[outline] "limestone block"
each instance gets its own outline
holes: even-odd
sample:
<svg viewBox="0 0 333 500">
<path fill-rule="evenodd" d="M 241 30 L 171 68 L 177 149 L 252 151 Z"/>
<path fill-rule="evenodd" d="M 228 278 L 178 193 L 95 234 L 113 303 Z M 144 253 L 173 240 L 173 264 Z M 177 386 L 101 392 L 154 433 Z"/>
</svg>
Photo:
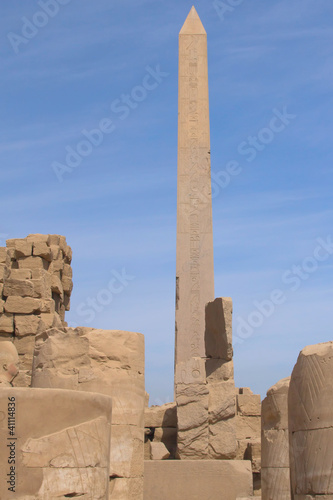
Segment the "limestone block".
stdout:
<svg viewBox="0 0 333 500">
<path fill-rule="evenodd" d="M 6 241 L 7 248 L 15 250 L 14 251 L 14 259 L 18 259 L 22 257 L 30 257 L 32 254 L 32 244 L 26 239 L 10 239 Z"/>
<path fill-rule="evenodd" d="M 209 426 L 209 457 L 215 459 L 233 459 L 236 457 L 237 449 L 237 445 L 235 427 L 235 418 L 230 418 L 230 419 L 219 421 L 214 424 Z"/>
<path fill-rule="evenodd" d="M 53 257 L 52 251 L 50 247 L 48 246 L 46 242 L 39 241 L 33 243 L 33 255 L 35 256 L 39 256 L 46 260 L 47 261 L 52 261 Z"/>
<path fill-rule="evenodd" d="M 41 310 L 41 301 L 37 299 L 29 297 L 9 296 L 6 301 L 5 308 L 6 313 L 28 314 L 32 314 Z"/>
<path fill-rule="evenodd" d="M 40 317 L 33 315 L 15 315 L 15 335 L 19 337 L 30 335 L 35 335 L 39 332 Z"/>
<path fill-rule="evenodd" d="M 110 477 L 142 477 L 144 464 L 143 459 L 144 449 L 143 445 L 144 435 L 140 427 L 129 425 L 112 425 L 112 429 L 110 463 Z"/>
<path fill-rule="evenodd" d="M 292 495 L 333 495 L 333 425 L 332 421 L 333 369 L 333 341 L 306 347 L 301 351 L 291 377 L 288 397 L 289 427 L 291 485 Z"/>
<path fill-rule="evenodd" d="M 110 477 L 109 498 L 111 500 L 143 500 L 143 478 L 114 478 Z"/>
<path fill-rule="evenodd" d="M 170 460 L 164 460 L 160 461 L 145 461 L 144 500 L 171 500 L 182 500 L 186 499 L 197 500 L 213 500 L 217 499 L 234 500 L 238 497 L 244 497 L 251 496 L 253 492 L 252 485 L 252 478 L 251 465 L 249 461 L 224 460 L 205 460 L 201 461 L 183 460 L 178 461 Z"/>
<path fill-rule="evenodd" d="M 3 294 L 6 297 L 10 296 L 33 297 L 34 288 L 32 281 L 24 279 L 25 280 L 13 279 L 10 278 L 5 281 L 4 285 Z"/>
<path fill-rule="evenodd" d="M 160 406 L 152 406 L 145 409 L 144 415 L 145 427 L 169 427 L 177 428 L 177 412 L 176 403 L 168 403 Z"/>
<path fill-rule="evenodd" d="M 209 422 L 212 423 L 218 422 L 220 420 L 224 419 L 229 418 L 235 415 L 236 411 L 236 405 L 235 386 L 233 381 L 229 381 L 225 382 L 210 383 L 208 384 L 209 394 L 209 402 L 208 406 L 209 410 Z"/>
<path fill-rule="evenodd" d="M 228 361 L 216 359 L 206 359 L 206 374 L 207 382 L 220 381 L 228 381 L 234 379 L 234 366 L 233 361 Z"/>
<path fill-rule="evenodd" d="M 49 265 L 48 261 L 40 257 L 36 256 L 32 256 L 30 257 L 20 258 L 18 261 L 18 265 L 19 269 L 32 269 L 30 270 L 37 269 L 43 269 L 48 270 Z"/>
<path fill-rule="evenodd" d="M 57 498 L 78 497 L 102 500 L 108 497 L 109 449 L 111 420 L 111 399 L 101 395 L 51 389 L 3 388 L 0 394 L 0 412 L 8 412 L 8 397 L 15 398 L 16 411 L 15 420 L 15 445 L 16 457 L 15 470 L 17 478 L 16 483 L 15 498 L 25 498 L 30 496 L 36 500 L 51 500 Z M 8 458 L 8 448 L 4 447 L 0 452 L 0 497 L 5 500 L 11 499 L 14 495 L 7 490 L 8 485 L 5 480 L 5 474 L 9 471 Z M 8 435 L 7 420 L 0 423 L 2 435 Z M 41 420 L 41 415 L 48 416 Z"/>
<path fill-rule="evenodd" d="M 213 302 L 209 302 L 206 306 L 205 313 L 205 342 L 206 356 L 209 358 L 223 359 L 228 361 L 232 360 L 233 355 L 232 342 L 232 298 L 216 298 Z"/>
<path fill-rule="evenodd" d="M 260 395 L 254 395 L 238 394 L 237 397 L 237 413 L 241 415 L 248 416 L 261 416 L 261 399 Z"/>
<path fill-rule="evenodd" d="M 5 313 L 0 315 L 0 334 L 13 334 L 14 332 L 14 322 L 13 315 L 11 314 Z"/>
<path fill-rule="evenodd" d="M 12 269 L 11 268 L 9 277 L 10 279 L 19 280 L 29 280 L 32 278 L 32 274 L 31 270 L 27 269 Z"/>
<path fill-rule="evenodd" d="M 170 457 L 170 453 L 164 444 L 165 443 L 159 442 L 151 442 L 151 460 L 165 460 L 169 458 Z"/>
<path fill-rule="evenodd" d="M 246 416 L 236 415 L 235 419 L 236 431 L 236 436 L 238 440 L 251 439 L 256 438 L 260 438 L 261 432 L 261 420 L 259 416 Z"/>
</svg>

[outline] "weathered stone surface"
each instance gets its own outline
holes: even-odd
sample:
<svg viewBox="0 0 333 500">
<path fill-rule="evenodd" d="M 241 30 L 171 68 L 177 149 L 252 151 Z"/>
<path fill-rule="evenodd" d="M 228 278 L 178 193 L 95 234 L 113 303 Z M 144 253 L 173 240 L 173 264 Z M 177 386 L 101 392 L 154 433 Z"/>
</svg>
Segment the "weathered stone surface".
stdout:
<svg viewBox="0 0 333 500">
<path fill-rule="evenodd" d="M 231 298 L 216 298 L 213 302 L 209 302 L 206 306 L 205 313 L 205 342 L 206 356 L 209 358 L 223 359 L 227 361 L 231 361 L 233 356 L 232 339 L 232 302 Z"/>
<path fill-rule="evenodd" d="M 288 429 L 284 430 L 278 430 L 273 429 L 269 430 L 262 430 L 262 468 L 289 468 L 289 446 Z"/>
<path fill-rule="evenodd" d="M 208 453 L 209 427 L 208 423 L 188 430 L 183 431 L 179 430 L 177 443 L 178 449 L 178 453 L 182 461 L 188 459 L 195 460 L 202 460 L 208 458 Z"/>
<path fill-rule="evenodd" d="M 34 293 L 33 296 L 39 298 L 47 299 L 51 299 L 52 297 L 51 282 L 51 277 L 49 273 L 43 270 L 39 270 L 40 276 L 38 279 L 33 279 L 31 280 L 33 284 L 34 289 Z M 36 275 L 36 273 L 33 274 Z"/>
<path fill-rule="evenodd" d="M 144 435 L 140 427 L 129 425 L 112 425 L 111 447 L 110 464 L 110 477 L 123 477 L 127 478 L 143 476 L 143 454 L 144 450 L 143 445 Z"/>
<path fill-rule="evenodd" d="M 230 418 L 232 419 L 222 420 L 209 427 L 209 457 L 216 459 L 233 459 L 236 457 L 237 449 L 237 444 L 235 426 L 235 418 Z"/>
<path fill-rule="evenodd" d="M 63 299 L 63 287 L 61 281 L 57 276 L 53 275 L 52 274 L 51 281 L 51 288 L 52 292 L 54 292 L 60 295 L 61 299 Z"/>
<path fill-rule="evenodd" d="M 148 408 L 145 408 L 144 417 L 145 427 L 177 427 L 177 412 L 176 403 L 169 403 L 159 406 L 152 406 Z"/>
<path fill-rule="evenodd" d="M 15 397 L 15 403 L 17 408 L 15 425 L 16 473 L 19 479 L 16 483 L 15 498 L 32 498 L 36 500 L 49 500 L 57 498 L 78 497 L 105 500 L 108 496 L 109 449 L 111 416 L 111 399 L 102 395 L 50 389 L 3 388 L 0 393 L 0 412 L 8 412 L 8 397 Z M 5 446 L 0 452 L 0 497 L 4 500 L 12 499 L 14 494 L 8 491 L 5 476 L 9 469 L 8 462 L 8 450 Z M 2 433 L 8 434 L 7 425 L 3 424 Z M 48 416 L 41 420 L 40 415 Z"/>
<path fill-rule="evenodd" d="M 174 457 L 176 453 L 177 443 L 177 430 L 174 428 L 163 427 L 165 428 L 156 428 L 154 431 L 154 442 L 162 442 L 166 447 L 172 457 Z"/>
<path fill-rule="evenodd" d="M 319 344 L 305 347 L 300 354 L 291 376 L 288 399 L 291 485 L 292 495 L 333 495 L 333 432 L 332 415 L 333 375 L 333 342 Z"/>
<path fill-rule="evenodd" d="M 6 386 L 11 386 L 11 384 L 14 379 L 18 374 L 19 370 L 19 358 L 18 353 L 14 345 L 11 341 L 1 341 L 0 344 L 0 389 Z"/>
<path fill-rule="evenodd" d="M 285 468 L 280 467 L 278 468 L 268 468 L 262 469 L 261 479 L 262 493 L 262 499 L 273 500 L 291 500 L 290 491 L 290 472 L 289 467 Z"/>
<path fill-rule="evenodd" d="M 244 416 L 238 415 L 235 417 L 236 433 L 237 439 L 241 440 L 248 439 L 252 439 L 260 436 L 261 432 L 261 420 L 259 416 Z"/>
<path fill-rule="evenodd" d="M 237 413 L 241 415 L 248 416 L 261 416 L 261 399 L 260 395 L 256 395 L 238 394 L 237 397 Z"/>
<path fill-rule="evenodd" d="M 32 274 L 31 270 L 27 269 L 12 269 L 11 268 L 9 277 L 10 279 L 19 280 L 30 280 L 32 276 Z"/>
<path fill-rule="evenodd" d="M 220 381 L 228 381 L 234 379 L 234 366 L 233 361 L 228 361 L 216 359 L 206 359 L 206 374 L 207 382 Z"/>
<path fill-rule="evenodd" d="M 177 407 L 178 429 L 182 431 L 195 428 L 207 423 L 208 423 L 208 408 L 209 394 L 207 385 L 201 384 L 196 385 L 194 384 L 188 385 L 178 384 L 177 389 Z"/>
<path fill-rule="evenodd" d="M 191 384 L 206 384 L 205 365 L 205 360 L 199 357 L 195 357 L 183 362 L 179 362 L 176 367 L 175 375 L 176 395 L 177 393 L 177 385 L 182 384 L 190 385 Z"/>
<path fill-rule="evenodd" d="M 151 442 L 150 445 L 150 449 L 151 457 L 150 455 L 151 460 L 165 460 L 169 458 L 170 457 L 170 453 L 164 444 L 165 443 L 159 442 Z"/>
<path fill-rule="evenodd" d="M 32 314 L 41 310 L 41 301 L 37 299 L 29 297 L 11 296 L 7 298 L 5 306 L 5 310 L 7 313 L 28 314 Z"/>
<path fill-rule="evenodd" d="M 32 246 L 31 242 L 27 241 L 27 239 L 10 239 L 6 241 L 7 248 L 10 248 L 14 250 L 14 258 L 17 259 L 23 257 L 28 257 L 32 255 Z"/>
<path fill-rule="evenodd" d="M 141 500 L 143 497 L 143 478 L 114 478 L 110 477 L 109 498 L 111 500 Z"/>
<path fill-rule="evenodd" d="M 267 396 L 262 403 L 262 429 L 267 430 L 273 429 L 280 430 L 288 429 L 288 392 L 290 380 L 290 376 L 281 380 L 267 391 Z"/>
<path fill-rule="evenodd" d="M 33 284 L 30 280 L 22 279 L 24 280 L 12 279 L 10 278 L 5 281 L 4 285 L 3 294 L 6 297 L 10 296 L 33 297 L 34 288 Z"/>
<path fill-rule="evenodd" d="M 213 424 L 223 419 L 229 418 L 235 416 L 236 411 L 236 407 L 235 386 L 233 381 L 222 381 L 224 382 L 210 383 L 208 384 L 209 394 L 209 422 Z"/>
<path fill-rule="evenodd" d="M 255 473 L 260 473 L 261 471 L 261 442 L 260 438 L 258 438 L 253 440 L 248 443 L 246 452 L 244 458 L 247 459 L 251 460 L 252 467 L 252 471 Z"/>
<path fill-rule="evenodd" d="M 41 257 L 47 261 L 52 261 L 53 257 L 52 251 L 51 249 L 46 242 L 40 241 L 38 241 L 33 243 L 33 255 L 35 256 L 39 256 Z"/>
<path fill-rule="evenodd" d="M 7 258 L 7 248 L 5 247 L 0 247 L 0 263 L 2 264 L 6 264 Z"/>
<path fill-rule="evenodd" d="M 0 315 L 0 333 L 9 334 L 13 334 L 14 332 L 14 322 L 13 315 L 8 313 L 4 313 Z"/>
<path fill-rule="evenodd" d="M 28 335 L 35 335 L 39 332 L 40 317 L 33 315 L 15 315 L 15 336 L 22 337 Z"/>
<path fill-rule="evenodd" d="M 18 262 L 19 269 L 43 269 L 47 270 L 49 265 L 48 261 L 40 257 L 34 256 L 30 256 L 32 257 L 27 257 L 19 259 Z"/>
<path fill-rule="evenodd" d="M 237 497 L 252 496 L 252 478 L 251 465 L 249 461 L 223 460 L 205 460 L 201 461 L 195 460 L 185 460 L 175 461 L 171 460 L 153 461 L 145 461 L 144 500 L 182 500 L 186 499 L 197 500 L 210 500 L 222 498 L 228 500 L 236 500 Z"/>
</svg>

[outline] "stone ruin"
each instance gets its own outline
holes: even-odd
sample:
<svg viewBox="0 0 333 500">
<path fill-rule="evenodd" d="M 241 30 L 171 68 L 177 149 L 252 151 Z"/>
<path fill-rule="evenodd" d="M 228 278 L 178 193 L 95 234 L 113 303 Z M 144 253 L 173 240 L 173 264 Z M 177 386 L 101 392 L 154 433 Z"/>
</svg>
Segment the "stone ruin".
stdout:
<svg viewBox="0 0 333 500">
<path fill-rule="evenodd" d="M 333 342 L 306 347 L 301 352 L 291 376 L 280 381 L 269 389 L 263 402 L 248 388 L 235 388 L 232 341 L 232 299 L 214 297 L 212 213 L 211 201 L 207 51 L 206 33 L 193 7 L 180 33 L 179 136 L 178 182 L 175 370 L 175 401 L 165 405 L 149 407 L 145 384 L 144 336 L 140 333 L 82 327 L 69 328 L 65 320 L 65 311 L 69 311 L 72 288 L 71 250 L 64 236 L 34 234 L 25 238 L 8 240 L 6 248 L 0 248 L 0 427 L 1 444 L 0 453 L 0 499 L 49 500 L 78 497 L 89 500 L 245 500 L 261 496 L 262 500 L 333 500 L 333 421 L 332 414 L 333 376 Z"/>
</svg>

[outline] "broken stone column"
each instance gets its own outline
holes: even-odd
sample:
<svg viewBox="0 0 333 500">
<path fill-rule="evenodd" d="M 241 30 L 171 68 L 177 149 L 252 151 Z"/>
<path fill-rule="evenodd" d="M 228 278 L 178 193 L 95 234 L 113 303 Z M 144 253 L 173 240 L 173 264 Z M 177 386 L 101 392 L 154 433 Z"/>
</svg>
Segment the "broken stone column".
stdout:
<svg viewBox="0 0 333 500">
<path fill-rule="evenodd" d="M 111 398 L 103 395 L 74 391 L 51 389 L 13 388 L 5 387 L 0 389 L 0 414 L 5 416 L 0 422 L 0 431 L 3 441 L 0 451 L 0 499 L 5 500 L 19 499 L 50 500 L 57 498 L 77 497 L 98 500 L 108 499 L 111 414 Z M 11 418 L 9 426 L 7 416 Z"/>
<path fill-rule="evenodd" d="M 13 239 L 7 240 L 7 247 L 0 250 L 0 338 L 8 337 L 12 339 L 18 351 L 21 369 L 19 375 L 14 382 L 14 386 L 29 386 L 31 381 L 32 358 L 36 334 L 52 327 L 62 328 L 66 326 L 65 319 L 65 310 L 69 310 L 72 287 L 72 274 L 71 265 L 72 252 L 64 236 L 33 234 L 21 239 Z"/>
<path fill-rule="evenodd" d="M 291 475 L 291 497 L 296 500 L 327 499 L 333 499 L 333 412 L 333 342 L 319 344 L 308 346 L 301 351 L 291 376 L 288 400 L 289 422 L 290 467 Z"/>
<path fill-rule="evenodd" d="M 281 380 L 267 391 L 267 396 L 262 403 L 262 413 L 261 417 L 262 427 L 262 451 L 261 464 L 262 496 L 263 500 L 290 500 L 290 480 L 289 457 L 288 415 L 288 394 L 290 377 Z"/>
<path fill-rule="evenodd" d="M 63 331 L 51 329 L 37 336 L 32 377 L 32 387 L 53 387 L 104 394 L 112 397 L 113 405 L 110 468 L 110 499 L 115 500 L 142 500 L 143 490 L 144 442 L 144 415 L 145 395 L 144 372 L 144 338 L 142 334 L 115 330 L 101 330 L 79 327 L 75 329 L 67 328 Z"/>
</svg>

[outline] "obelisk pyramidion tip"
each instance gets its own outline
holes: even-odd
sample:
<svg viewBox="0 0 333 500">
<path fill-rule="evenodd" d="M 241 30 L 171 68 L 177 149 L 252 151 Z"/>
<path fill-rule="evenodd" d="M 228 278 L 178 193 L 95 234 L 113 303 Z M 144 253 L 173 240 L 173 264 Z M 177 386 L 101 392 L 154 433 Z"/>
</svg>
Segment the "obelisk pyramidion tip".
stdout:
<svg viewBox="0 0 333 500">
<path fill-rule="evenodd" d="M 194 6 L 193 5 L 180 32 L 180 35 L 199 34 L 206 34 L 206 32 L 201 21 L 199 16 Z"/>
</svg>

